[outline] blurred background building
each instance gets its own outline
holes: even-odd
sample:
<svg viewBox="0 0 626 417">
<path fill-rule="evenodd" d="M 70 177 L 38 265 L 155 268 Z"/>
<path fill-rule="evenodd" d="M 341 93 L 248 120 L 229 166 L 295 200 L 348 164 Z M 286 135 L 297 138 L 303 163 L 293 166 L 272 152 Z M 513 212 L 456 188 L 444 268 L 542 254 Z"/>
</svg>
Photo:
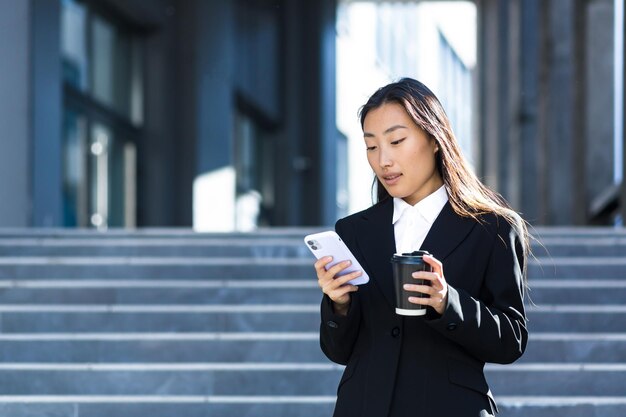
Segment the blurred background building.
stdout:
<svg viewBox="0 0 626 417">
<path fill-rule="evenodd" d="M 505 196 L 531 223 L 546 225 L 621 224 L 626 202 L 623 182 L 624 8 L 621 0 L 486 0 L 443 2 L 435 1 L 263 0 L 0 0 L 0 227 L 128 227 L 181 226 L 204 230 L 247 230 L 261 226 L 329 225 L 341 216 L 371 205 L 371 174 L 364 155 L 357 110 L 375 89 L 402 75 L 424 80 L 442 100 L 464 151 L 481 178 Z"/>
</svg>

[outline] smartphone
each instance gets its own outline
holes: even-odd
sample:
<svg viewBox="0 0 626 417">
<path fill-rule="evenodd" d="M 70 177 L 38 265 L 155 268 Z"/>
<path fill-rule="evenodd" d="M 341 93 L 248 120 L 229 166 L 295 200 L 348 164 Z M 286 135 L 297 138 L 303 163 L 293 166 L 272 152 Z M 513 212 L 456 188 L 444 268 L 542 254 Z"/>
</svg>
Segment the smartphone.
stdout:
<svg viewBox="0 0 626 417">
<path fill-rule="evenodd" d="M 348 282 L 353 285 L 360 285 L 369 282 L 369 277 L 365 271 L 335 231 L 327 231 L 309 235 L 304 238 L 304 242 L 314 255 L 318 259 L 328 256 L 332 256 L 333 260 L 325 267 L 327 270 L 338 263 L 348 260 L 351 260 L 351 265 L 342 271 L 337 275 L 341 276 L 356 271 L 362 271 L 362 275 Z"/>
</svg>

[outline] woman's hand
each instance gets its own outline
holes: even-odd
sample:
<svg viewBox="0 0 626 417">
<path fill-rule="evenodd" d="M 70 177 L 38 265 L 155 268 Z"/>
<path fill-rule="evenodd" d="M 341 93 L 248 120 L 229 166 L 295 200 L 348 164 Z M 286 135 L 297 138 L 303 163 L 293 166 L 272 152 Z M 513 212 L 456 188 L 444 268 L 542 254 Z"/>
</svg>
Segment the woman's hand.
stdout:
<svg viewBox="0 0 626 417">
<path fill-rule="evenodd" d="M 430 281 L 430 285 L 405 284 L 403 288 L 407 291 L 413 291 L 429 295 L 429 298 L 411 297 L 408 298 L 409 302 L 416 304 L 427 305 L 433 307 L 438 314 L 443 315 L 447 304 L 448 286 L 444 276 L 442 263 L 434 257 L 425 254 L 422 259 L 431 266 L 432 272 L 423 271 L 415 272 L 411 275 L 416 279 L 422 279 Z"/>
<path fill-rule="evenodd" d="M 347 261 L 341 262 L 326 270 L 325 266 L 332 261 L 332 257 L 325 257 L 320 259 L 314 264 L 316 271 L 319 285 L 323 292 L 332 300 L 335 313 L 343 315 L 347 314 L 350 303 L 350 293 L 358 290 L 358 287 L 347 283 L 349 281 L 356 278 L 363 273 L 359 270 L 342 276 L 337 276 L 340 272 L 350 266 L 351 262 Z"/>
</svg>

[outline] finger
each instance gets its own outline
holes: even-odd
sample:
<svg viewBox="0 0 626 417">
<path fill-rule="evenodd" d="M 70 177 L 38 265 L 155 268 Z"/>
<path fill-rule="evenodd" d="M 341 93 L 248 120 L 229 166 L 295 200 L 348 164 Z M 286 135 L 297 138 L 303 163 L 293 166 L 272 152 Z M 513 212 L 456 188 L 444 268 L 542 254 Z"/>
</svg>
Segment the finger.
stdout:
<svg viewBox="0 0 626 417">
<path fill-rule="evenodd" d="M 339 287 L 335 292 L 335 294 L 345 295 L 346 294 L 352 292 L 358 291 L 358 286 L 357 286 L 349 284 Z"/>
<path fill-rule="evenodd" d="M 434 288 L 432 286 L 415 284 L 405 284 L 403 287 L 404 290 L 412 292 L 416 292 L 428 295 L 433 295 L 437 293 L 438 291 Z"/>
<path fill-rule="evenodd" d="M 336 300 L 340 299 L 349 293 L 358 291 L 358 286 L 348 284 L 332 290 L 328 290 L 324 287 L 323 292 L 329 296 L 332 300 Z"/>
<path fill-rule="evenodd" d="M 328 269 L 325 267 L 334 259 L 330 256 L 321 258 L 315 264 L 318 280 L 321 286 L 326 284 L 322 284 L 333 280 L 335 276 L 342 270 L 349 266 L 349 261 L 341 262 Z M 345 262 L 348 262 L 348 264 L 344 266 Z"/>
<path fill-rule="evenodd" d="M 439 280 L 441 276 L 434 272 L 423 271 L 413 272 L 412 276 L 414 279 L 418 279 L 427 280 L 431 282 L 435 282 Z"/>
<path fill-rule="evenodd" d="M 436 308 L 442 305 L 444 300 L 440 297 L 434 298 L 432 297 L 428 298 L 412 297 L 408 297 L 408 301 L 413 304 L 425 305 L 430 306 Z"/>
<path fill-rule="evenodd" d="M 335 277 L 342 271 L 347 268 L 351 265 L 351 261 L 348 260 L 340 262 L 328 269 L 327 274 L 334 278 Z"/>
<path fill-rule="evenodd" d="M 361 275 L 362 275 L 362 271 L 356 271 L 351 273 L 325 281 L 325 284 L 323 288 L 327 289 L 328 291 L 332 291 L 337 288 L 344 286 L 350 281 L 356 278 Z"/>
<path fill-rule="evenodd" d="M 441 262 L 432 256 L 430 255 L 424 255 L 423 258 L 424 261 L 431 266 L 432 272 L 434 272 L 438 274 L 443 277 L 444 276 L 443 271 L 443 266 Z"/>
<path fill-rule="evenodd" d="M 339 284 L 339 286 L 343 285 L 356 278 L 357 278 L 362 275 L 362 271 L 358 270 L 360 271 L 355 271 L 348 274 L 342 275 L 338 277 L 335 277 L 334 281 Z"/>
<path fill-rule="evenodd" d="M 325 266 L 329 264 L 333 259 L 332 256 L 327 256 L 321 258 L 315 262 L 314 266 L 315 268 L 318 273 L 323 272 L 325 272 Z"/>
</svg>

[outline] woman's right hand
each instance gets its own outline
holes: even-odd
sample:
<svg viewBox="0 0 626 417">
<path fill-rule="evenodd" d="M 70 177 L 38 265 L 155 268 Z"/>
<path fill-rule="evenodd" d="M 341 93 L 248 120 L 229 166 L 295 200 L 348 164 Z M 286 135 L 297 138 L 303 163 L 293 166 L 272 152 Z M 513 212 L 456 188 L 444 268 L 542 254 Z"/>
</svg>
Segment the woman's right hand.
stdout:
<svg viewBox="0 0 626 417">
<path fill-rule="evenodd" d="M 336 275 L 351 265 L 351 261 L 347 261 L 341 262 L 326 270 L 325 266 L 332 261 L 332 257 L 328 256 L 320 259 L 314 264 L 318 279 L 318 283 L 323 292 L 332 300 L 335 313 L 343 315 L 346 315 L 349 307 L 351 298 L 350 293 L 358 290 L 357 286 L 348 283 L 348 281 L 355 279 L 363 273 L 361 271 L 357 271 L 341 276 Z"/>
</svg>

